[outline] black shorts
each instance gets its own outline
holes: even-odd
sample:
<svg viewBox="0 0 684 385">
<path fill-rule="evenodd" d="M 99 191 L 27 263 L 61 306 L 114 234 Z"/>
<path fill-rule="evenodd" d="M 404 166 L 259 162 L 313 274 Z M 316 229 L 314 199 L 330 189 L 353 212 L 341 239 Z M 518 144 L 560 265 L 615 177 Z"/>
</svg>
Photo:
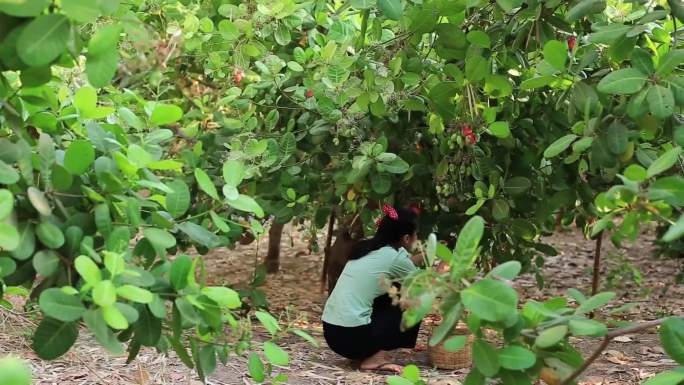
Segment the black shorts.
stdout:
<svg viewBox="0 0 684 385">
<path fill-rule="evenodd" d="M 411 348 L 415 347 L 420 326 L 419 324 L 405 331 L 401 331 L 402 310 L 397 306 L 393 306 L 389 295 L 384 295 L 375 299 L 372 312 L 370 324 L 356 327 L 344 327 L 323 322 L 324 337 L 329 347 L 336 353 L 348 359 L 358 360 L 367 358 L 382 350 L 387 351 L 402 348 Z"/>
</svg>

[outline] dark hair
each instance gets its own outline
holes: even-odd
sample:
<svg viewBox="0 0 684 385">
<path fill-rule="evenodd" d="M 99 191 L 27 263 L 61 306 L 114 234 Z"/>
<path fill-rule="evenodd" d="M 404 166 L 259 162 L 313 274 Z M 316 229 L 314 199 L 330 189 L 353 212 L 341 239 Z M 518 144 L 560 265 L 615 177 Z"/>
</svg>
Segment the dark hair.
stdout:
<svg viewBox="0 0 684 385">
<path fill-rule="evenodd" d="M 395 208 L 398 215 L 398 219 L 393 219 L 386 215 L 381 220 L 374 236 L 370 238 L 359 241 L 353 248 L 348 260 L 353 260 L 358 259 L 374 251 L 386 246 L 393 246 L 399 242 L 404 235 L 414 235 L 417 231 L 417 215 L 413 210 L 404 208 Z"/>
</svg>

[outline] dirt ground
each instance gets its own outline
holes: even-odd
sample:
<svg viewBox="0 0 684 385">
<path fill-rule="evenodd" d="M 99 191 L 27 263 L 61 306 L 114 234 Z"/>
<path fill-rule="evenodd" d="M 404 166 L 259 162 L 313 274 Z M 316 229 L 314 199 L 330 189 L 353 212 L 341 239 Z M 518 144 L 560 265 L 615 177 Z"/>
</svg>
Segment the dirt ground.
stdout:
<svg viewBox="0 0 684 385">
<path fill-rule="evenodd" d="M 289 376 L 288 384 L 301 385 L 346 384 L 385 384 L 384 376 L 360 373 L 346 361 L 328 350 L 322 337 L 320 317 L 325 298 L 320 288 L 321 254 L 304 255 L 307 243 L 295 230 L 286 228 L 283 238 L 281 272 L 268 278 L 266 289 L 274 314 L 295 311 L 303 317 L 298 323 L 319 341 L 320 347 L 316 348 L 297 337 L 290 338 L 282 344 L 290 353 L 291 365 L 277 370 Z M 108 354 L 84 331 L 73 349 L 62 358 L 48 362 L 38 359 L 30 350 L 31 318 L 17 309 L 10 311 L 0 308 L 0 355 L 11 353 L 30 360 L 36 384 L 82 385 L 91 384 L 141 385 L 154 384 L 199 384 L 192 372 L 183 366 L 174 354 L 162 357 L 151 349 L 143 350 L 133 364 L 125 365 L 126 357 L 116 357 Z M 654 257 L 646 234 L 637 243 L 620 250 L 605 242 L 603 248 L 602 287 L 618 292 L 618 298 L 611 306 L 616 308 L 626 303 L 636 304 L 623 318 L 630 321 L 650 320 L 674 313 L 680 313 L 684 307 L 684 285 L 676 284 L 675 277 L 682 267 L 680 261 Z M 655 374 L 675 365 L 661 350 L 655 330 L 642 334 L 623 337 L 613 342 L 579 382 L 587 385 L 635 385 Z M 563 293 L 567 288 L 574 287 L 586 292 L 590 290 L 594 242 L 586 240 L 577 231 L 565 231 L 546 240 L 559 250 L 559 256 L 547 258 L 543 271 L 547 287 L 542 290 L 537 289 L 534 276 L 525 275 L 514 282 L 524 299 L 539 299 Z M 233 250 L 218 250 L 207 256 L 209 279 L 215 284 L 234 285 L 251 274 L 256 256 L 263 256 L 266 251 L 266 240 Z M 469 370 L 447 371 L 431 369 L 427 352 L 403 350 L 396 353 L 397 362 L 418 364 L 431 385 L 457 385 Z M 220 385 L 253 384 L 247 374 L 246 359 L 233 356 L 225 366 L 220 365 L 206 383 Z M 573 341 L 586 357 L 598 344 L 597 340 L 582 339 Z M 428 328 L 423 327 L 419 344 L 426 344 Z M 264 339 L 264 331 L 257 330 L 255 339 Z M 641 275 L 642 283 L 635 282 L 634 273 Z"/>
</svg>

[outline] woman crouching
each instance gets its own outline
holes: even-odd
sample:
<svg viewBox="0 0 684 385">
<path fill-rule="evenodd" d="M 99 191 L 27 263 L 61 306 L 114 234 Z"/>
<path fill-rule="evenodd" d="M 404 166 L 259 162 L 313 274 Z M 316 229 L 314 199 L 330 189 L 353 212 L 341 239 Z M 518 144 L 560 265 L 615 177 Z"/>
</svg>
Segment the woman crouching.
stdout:
<svg viewBox="0 0 684 385">
<path fill-rule="evenodd" d="M 360 241 L 353 249 L 347 263 L 326 303 L 322 317 L 324 337 L 329 347 L 338 354 L 348 359 L 361 361 L 360 370 L 401 372 L 402 367 L 388 361 L 386 352 L 394 349 L 415 347 L 420 324 L 404 331 L 401 330 L 402 310 L 395 306 L 381 283 L 383 279 L 399 280 L 416 271 L 421 259 L 417 257 L 411 257 L 406 249 L 411 250 L 417 238 L 417 218 L 415 213 L 408 209 L 395 209 L 387 205 L 383 209 L 385 215 L 378 223 L 376 234 L 372 238 Z"/>
</svg>

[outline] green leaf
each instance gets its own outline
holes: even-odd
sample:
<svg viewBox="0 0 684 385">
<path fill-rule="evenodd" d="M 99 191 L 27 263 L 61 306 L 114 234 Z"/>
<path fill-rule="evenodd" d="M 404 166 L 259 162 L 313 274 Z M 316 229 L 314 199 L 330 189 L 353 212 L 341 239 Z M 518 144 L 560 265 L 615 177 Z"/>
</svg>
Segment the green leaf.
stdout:
<svg viewBox="0 0 684 385">
<path fill-rule="evenodd" d="M 260 322 L 264 327 L 271 335 L 275 335 L 279 330 L 281 330 L 277 320 L 270 314 L 264 311 L 255 311 L 255 315 Z"/>
<path fill-rule="evenodd" d="M 264 212 L 260 205 L 251 197 L 246 195 L 240 194 L 237 199 L 227 199 L 226 203 L 232 207 L 238 210 L 253 213 L 260 218 L 264 217 Z"/>
<path fill-rule="evenodd" d="M 534 353 L 524 347 L 512 345 L 505 348 L 498 353 L 498 360 L 503 368 L 511 370 L 522 370 L 530 368 L 536 363 L 536 357 Z"/>
<path fill-rule="evenodd" d="M 90 141 L 84 140 L 77 140 L 72 142 L 66 151 L 64 159 L 64 167 L 73 175 L 81 175 L 87 172 L 95 159 L 95 151 Z"/>
<path fill-rule="evenodd" d="M 628 131 L 626 126 L 616 121 L 611 124 L 608 128 L 606 134 L 606 140 L 608 149 L 615 155 L 619 155 L 625 152 L 627 148 L 628 144 Z"/>
<path fill-rule="evenodd" d="M 278 346 L 272 342 L 266 340 L 263 345 L 264 354 L 269 362 L 274 365 L 280 366 L 284 366 L 288 365 L 289 361 L 289 357 L 288 353 Z"/>
<path fill-rule="evenodd" d="M 288 45 L 291 41 L 291 35 L 289 29 L 283 24 L 279 24 L 274 33 L 274 36 L 276 41 L 279 45 L 284 46 Z"/>
<path fill-rule="evenodd" d="M 31 377 L 31 367 L 24 360 L 12 355 L 6 355 L 0 359 L 0 383 L 6 385 L 30 385 L 33 383 Z"/>
<path fill-rule="evenodd" d="M 382 168 L 386 171 L 390 173 L 397 174 L 402 174 L 406 173 L 410 169 L 410 165 L 405 161 L 398 157 L 393 160 L 394 161 L 382 163 Z"/>
<path fill-rule="evenodd" d="M 560 341 L 564 339 L 568 331 L 568 325 L 560 325 L 545 330 L 540 333 L 535 340 L 535 345 L 543 349 L 552 347 L 558 344 Z"/>
<path fill-rule="evenodd" d="M 660 336 L 661 344 L 670 357 L 676 361 L 679 365 L 684 365 L 684 319 L 677 317 L 672 317 L 664 321 L 660 329 Z"/>
<path fill-rule="evenodd" d="M 612 72 L 603 78 L 602 78 L 597 87 L 598 92 L 620 95 L 626 95 L 633 94 L 641 90 L 647 81 L 647 76 L 638 70 L 633 68 L 625 68 Z"/>
<path fill-rule="evenodd" d="M 304 68 L 297 62 L 293 61 L 289 61 L 287 64 L 287 66 L 291 71 L 296 72 L 303 72 L 304 70 Z"/>
<path fill-rule="evenodd" d="M 179 291 L 186 287 L 188 283 L 188 277 L 191 272 L 192 264 L 192 260 L 190 256 L 186 255 L 179 255 L 173 262 L 171 266 L 169 277 L 171 283 L 176 290 Z"/>
<path fill-rule="evenodd" d="M 676 68 L 684 63 L 684 49 L 674 49 L 669 52 L 663 57 L 658 61 L 658 66 L 656 70 L 656 74 L 661 77 L 665 77 L 672 73 Z"/>
<path fill-rule="evenodd" d="M 23 222 L 16 230 L 18 233 L 18 244 L 15 248 L 11 250 L 12 257 L 18 260 L 25 260 L 32 256 L 35 250 L 35 235 L 33 225 L 28 222 Z M 12 230 L 8 230 L 7 227 L 14 229 L 11 225 L 6 225 L 5 230 L 1 230 L 3 223 L 0 222 L 0 239 L 4 231 L 7 231 L 6 235 L 11 234 Z M 0 247 L 10 250 L 2 246 L 2 241 L 0 241 Z"/>
<path fill-rule="evenodd" d="M 8 257 L 0 257 L 0 279 L 12 274 L 16 271 L 16 263 L 12 258 Z"/>
<path fill-rule="evenodd" d="M 484 48 L 490 48 L 491 44 L 491 40 L 487 33 L 479 30 L 473 30 L 468 33 L 466 37 L 469 42 L 473 44 L 478 45 Z"/>
<path fill-rule="evenodd" d="M 0 249 L 9 251 L 13 251 L 19 246 L 20 242 L 20 236 L 15 227 L 6 223 L 0 222 Z"/>
<path fill-rule="evenodd" d="M 662 200 L 671 205 L 676 206 L 684 206 L 684 178 L 677 176 L 668 176 L 659 178 L 650 186 L 648 193 L 648 198 L 651 200 Z M 647 175 L 644 169 L 644 177 Z"/>
<path fill-rule="evenodd" d="M 127 299 L 134 302 L 148 304 L 154 300 L 153 295 L 150 291 L 131 285 L 123 285 L 116 288 L 116 294 L 120 297 Z"/>
<path fill-rule="evenodd" d="M 654 85 L 649 87 L 647 98 L 650 113 L 657 118 L 663 119 L 669 117 L 674 113 L 675 105 L 674 96 L 671 89 L 658 85 Z"/>
<path fill-rule="evenodd" d="M 255 352 L 251 352 L 249 357 L 248 364 L 248 368 L 250 376 L 255 382 L 260 383 L 264 382 L 265 379 L 264 366 L 261 360 Z"/>
<path fill-rule="evenodd" d="M 63 13 L 73 20 L 79 23 L 88 23 L 96 20 L 100 14 L 99 3 L 91 0 L 62 0 L 61 3 Z"/>
<path fill-rule="evenodd" d="M 508 138 L 511 134 L 508 122 L 498 121 L 491 124 L 488 128 L 488 132 L 493 135 L 499 138 Z"/>
<path fill-rule="evenodd" d="M 516 278 L 520 272 L 522 268 L 521 262 L 516 261 L 509 261 L 504 263 L 497 266 L 489 272 L 486 276 L 488 278 L 500 278 L 508 280 L 512 280 Z"/>
<path fill-rule="evenodd" d="M 48 201 L 46 198 L 44 193 L 35 187 L 32 186 L 27 189 L 27 193 L 29 200 L 33 206 L 41 215 L 45 216 L 49 216 L 52 214 L 52 210 Z"/>
<path fill-rule="evenodd" d="M 457 241 L 454 251 L 454 255 L 462 265 L 465 270 L 470 267 L 474 261 L 477 255 L 478 246 L 484 232 L 484 221 L 480 216 L 475 216 L 468 220 L 460 232 Z"/>
<path fill-rule="evenodd" d="M 381 194 L 386 194 L 390 191 L 392 186 L 392 181 L 390 176 L 384 174 L 371 178 L 371 186 L 374 192 Z"/>
<path fill-rule="evenodd" d="M 503 321 L 507 319 L 516 312 L 518 297 L 515 290 L 501 281 L 489 279 L 482 279 L 461 292 L 462 302 L 467 309 L 480 318 L 492 322 Z"/>
<path fill-rule="evenodd" d="M 675 165 L 679 157 L 681 151 L 681 147 L 674 147 L 664 153 L 660 156 L 648 167 L 647 172 L 647 177 L 650 178 L 668 170 Z"/>
<path fill-rule="evenodd" d="M 523 0 L 496 0 L 497 4 L 506 12 L 509 13 L 513 10 L 521 6 L 523 2 Z"/>
<path fill-rule="evenodd" d="M 662 239 L 665 242 L 671 242 L 676 240 L 684 236 L 684 215 L 682 215 L 676 223 L 671 225 L 667 232 L 664 235 Z"/>
<path fill-rule="evenodd" d="M 106 54 L 111 51 L 116 51 L 122 28 L 121 24 L 116 23 L 100 27 L 90 40 L 88 44 L 88 54 L 89 56 Z"/>
<path fill-rule="evenodd" d="M 452 336 L 445 340 L 443 344 L 444 349 L 450 352 L 457 352 L 464 348 L 469 337 L 465 335 L 455 335 L 457 336 Z"/>
<path fill-rule="evenodd" d="M 4 220 L 9 216 L 12 211 L 14 207 L 14 197 L 12 193 L 8 190 L 4 189 L 0 189 L 0 221 Z"/>
<path fill-rule="evenodd" d="M 181 108 L 175 105 L 162 103 L 157 103 L 154 107 L 150 117 L 150 122 L 155 125 L 159 126 L 164 125 L 168 125 L 176 122 L 183 117 L 183 112 Z"/>
<path fill-rule="evenodd" d="M 647 171 L 642 166 L 635 164 L 631 164 L 633 165 L 628 166 L 623 173 L 625 177 L 633 181 L 637 182 L 641 182 L 647 179 Z"/>
<path fill-rule="evenodd" d="M 129 162 L 138 167 L 146 167 L 153 159 L 151 154 L 147 152 L 144 148 L 139 145 L 135 144 L 130 144 L 127 150 L 127 158 Z"/>
<path fill-rule="evenodd" d="M 110 280 L 104 280 L 96 283 L 93 288 L 92 294 L 94 302 L 98 305 L 103 307 L 112 306 L 116 301 L 116 290 L 113 284 Z"/>
<path fill-rule="evenodd" d="M 129 323 L 125 316 L 122 312 L 117 306 L 113 305 L 107 306 L 102 306 L 102 314 L 105 321 L 107 325 L 114 329 L 121 330 L 127 329 L 129 327 Z"/>
<path fill-rule="evenodd" d="M 61 321 L 68 322 L 79 320 L 86 310 L 85 306 L 77 296 L 67 294 L 60 289 L 56 288 L 51 288 L 42 292 L 39 298 L 39 306 L 41 310 L 46 316 L 54 318 Z"/>
<path fill-rule="evenodd" d="M 245 169 L 243 163 L 239 161 L 233 160 L 227 160 L 223 165 L 222 171 L 224 180 L 226 184 L 234 187 L 238 187 L 244 179 L 245 175 Z"/>
<path fill-rule="evenodd" d="M 202 319 L 195 309 L 195 308 L 187 298 L 188 296 L 182 298 L 176 298 L 175 304 L 183 319 L 188 321 L 195 325 L 198 325 L 202 323 Z"/>
<path fill-rule="evenodd" d="M 34 333 L 32 340 L 32 348 L 41 359 L 48 360 L 56 359 L 66 353 L 75 342 L 78 336 L 78 328 L 77 324 L 70 322 L 62 322 L 53 318 L 45 317 L 40 323 Z"/>
<path fill-rule="evenodd" d="M 501 367 L 496 349 L 492 345 L 485 341 L 479 338 L 473 342 L 472 349 L 473 361 L 475 366 L 479 372 L 488 377 L 494 377 L 499 371 Z"/>
<path fill-rule="evenodd" d="M 558 139 L 549 145 L 544 152 L 544 157 L 548 159 L 552 158 L 560 154 L 564 151 L 577 139 L 577 135 L 573 134 L 568 134 Z"/>
<path fill-rule="evenodd" d="M 606 0 L 581 0 L 568 10 L 565 16 L 565 22 L 571 23 L 591 14 L 602 12 L 606 6 Z"/>
<path fill-rule="evenodd" d="M 611 292 L 603 292 L 595 295 L 583 302 L 576 310 L 576 314 L 585 314 L 605 305 L 611 301 L 615 297 L 615 293 Z"/>
<path fill-rule="evenodd" d="M 395 20 L 399 20 L 403 14 L 403 8 L 401 0 L 377 0 L 377 4 L 378 8 L 387 18 Z"/>
<path fill-rule="evenodd" d="M 492 214 L 493 218 L 497 221 L 503 221 L 509 218 L 510 211 L 510 207 L 507 201 L 503 199 L 494 199 L 492 202 Z"/>
<path fill-rule="evenodd" d="M 55 251 L 51 250 L 39 250 L 33 257 L 32 264 L 37 273 L 44 277 L 50 276 L 57 271 L 59 264 L 60 260 L 58 255 Z"/>
<path fill-rule="evenodd" d="M 475 83 L 483 80 L 490 72 L 490 65 L 489 60 L 479 55 L 471 56 L 466 58 L 465 75 L 470 82 Z"/>
<path fill-rule="evenodd" d="M 520 85 L 521 90 L 527 90 L 539 88 L 546 86 L 557 80 L 557 76 L 539 76 L 528 79 L 524 80 Z"/>
<path fill-rule="evenodd" d="M 575 336 L 590 336 L 599 337 L 603 336 L 607 333 L 607 329 L 606 325 L 596 321 L 588 319 L 581 318 L 579 319 L 571 319 L 569 322 L 569 326 L 571 333 Z"/>
<path fill-rule="evenodd" d="M 78 89 L 75 94 L 73 100 L 73 104 L 78 110 L 80 115 L 86 118 L 90 116 L 94 115 L 97 107 L 97 91 L 92 87 L 86 86 Z"/>
<path fill-rule="evenodd" d="M 4 1 L 0 1 L 0 11 L 8 15 L 18 17 L 32 17 L 39 16 L 50 2 L 49 0 L 6 0 Z"/>
<path fill-rule="evenodd" d="M 209 248 L 213 248 L 218 247 L 226 243 L 225 239 L 216 235 L 208 230 L 204 227 L 191 222 L 184 222 L 177 225 L 178 229 L 185 234 L 194 242 L 198 244 Z"/>
<path fill-rule="evenodd" d="M 15 184 L 20 178 L 19 173 L 12 167 L 4 162 L 5 161 L 0 160 L 0 184 L 9 185 Z"/>
<path fill-rule="evenodd" d="M 135 335 L 135 340 L 144 346 L 155 347 L 161 336 L 162 320 L 154 316 L 149 310 L 142 306 L 138 307 L 139 317 L 133 326 L 133 328 Z"/>
<path fill-rule="evenodd" d="M 544 45 L 543 52 L 545 61 L 549 63 L 551 66 L 560 71 L 564 70 L 567 59 L 567 54 L 568 48 L 565 43 L 563 43 L 557 40 L 550 40 Z"/>
<path fill-rule="evenodd" d="M 527 192 L 532 185 L 531 181 L 527 177 L 517 176 L 506 180 L 504 187 L 504 190 L 506 193 L 514 196 L 521 195 Z"/>
<path fill-rule="evenodd" d="M 61 14 L 52 13 L 39 16 L 32 20 L 20 33 L 17 43 L 17 52 L 22 61 L 31 66 L 38 67 L 47 65 L 60 56 L 65 51 L 70 34 L 70 23 L 67 17 Z"/>
<path fill-rule="evenodd" d="M 201 189 L 211 197 L 216 200 L 220 199 L 217 192 L 216 188 L 208 175 L 201 169 L 195 168 L 194 174 L 198 184 Z"/>
<path fill-rule="evenodd" d="M 241 35 L 239 30 L 232 21 L 226 19 L 222 19 L 218 24 L 218 28 L 219 32 L 223 38 L 228 41 L 232 41 L 236 39 Z"/>
<path fill-rule="evenodd" d="M 94 87 L 98 88 L 103 87 L 109 84 L 116 74 L 120 58 L 118 50 L 115 46 L 98 55 L 88 54 L 86 60 L 86 73 L 90 84 Z"/>
<path fill-rule="evenodd" d="M 147 227 L 143 231 L 144 236 L 155 246 L 164 249 L 168 249 L 174 247 L 176 244 L 176 238 L 170 233 L 166 230 L 157 228 Z"/>
<path fill-rule="evenodd" d="M 673 370 L 660 373 L 649 379 L 642 385 L 679 385 L 684 379 L 684 371 L 678 370 Z"/>
<path fill-rule="evenodd" d="M 387 381 L 386 379 L 388 385 L 412 385 L 416 384 L 414 382 L 402 377 L 394 375 L 395 376 L 391 376 L 387 377 Z"/>
<path fill-rule="evenodd" d="M 84 280 L 87 284 L 94 285 L 102 280 L 101 272 L 99 268 L 92 259 L 85 255 L 81 255 L 75 259 L 75 269 Z"/>
<path fill-rule="evenodd" d="M 176 179 L 166 184 L 173 192 L 166 194 L 166 207 L 168 212 L 176 219 L 186 213 L 190 206 L 190 192 L 186 183 L 179 179 Z"/>
<path fill-rule="evenodd" d="M 62 232 L 58 227 L 53 224 L 49 222 L 41 222 L 36 228 L 36 234 L 38 238 L 45 246 L 49 248 L 56 249 L 60 247 L 64 244 L 65 240 L 64 236 Z"/>
<path fill-rule="evenodd" d="M 229 309 L 236 309 L 241 307 L 242 305 L 239 294 L 235 291 L 229 288 L 225 287 L 217 287 L 206 287 L 201 290 L 201 292 L 215 302 L 220 306 Z"/>
<path fill-rule="evenodd" d="M 302 338 L 311 344 L 312 346 L 317 347 L 320 345 L 316 339 L 309 334 L 299 329 L 293 329 L 292 332 L 293 333 L 298 336 Z"/>
</svg>

